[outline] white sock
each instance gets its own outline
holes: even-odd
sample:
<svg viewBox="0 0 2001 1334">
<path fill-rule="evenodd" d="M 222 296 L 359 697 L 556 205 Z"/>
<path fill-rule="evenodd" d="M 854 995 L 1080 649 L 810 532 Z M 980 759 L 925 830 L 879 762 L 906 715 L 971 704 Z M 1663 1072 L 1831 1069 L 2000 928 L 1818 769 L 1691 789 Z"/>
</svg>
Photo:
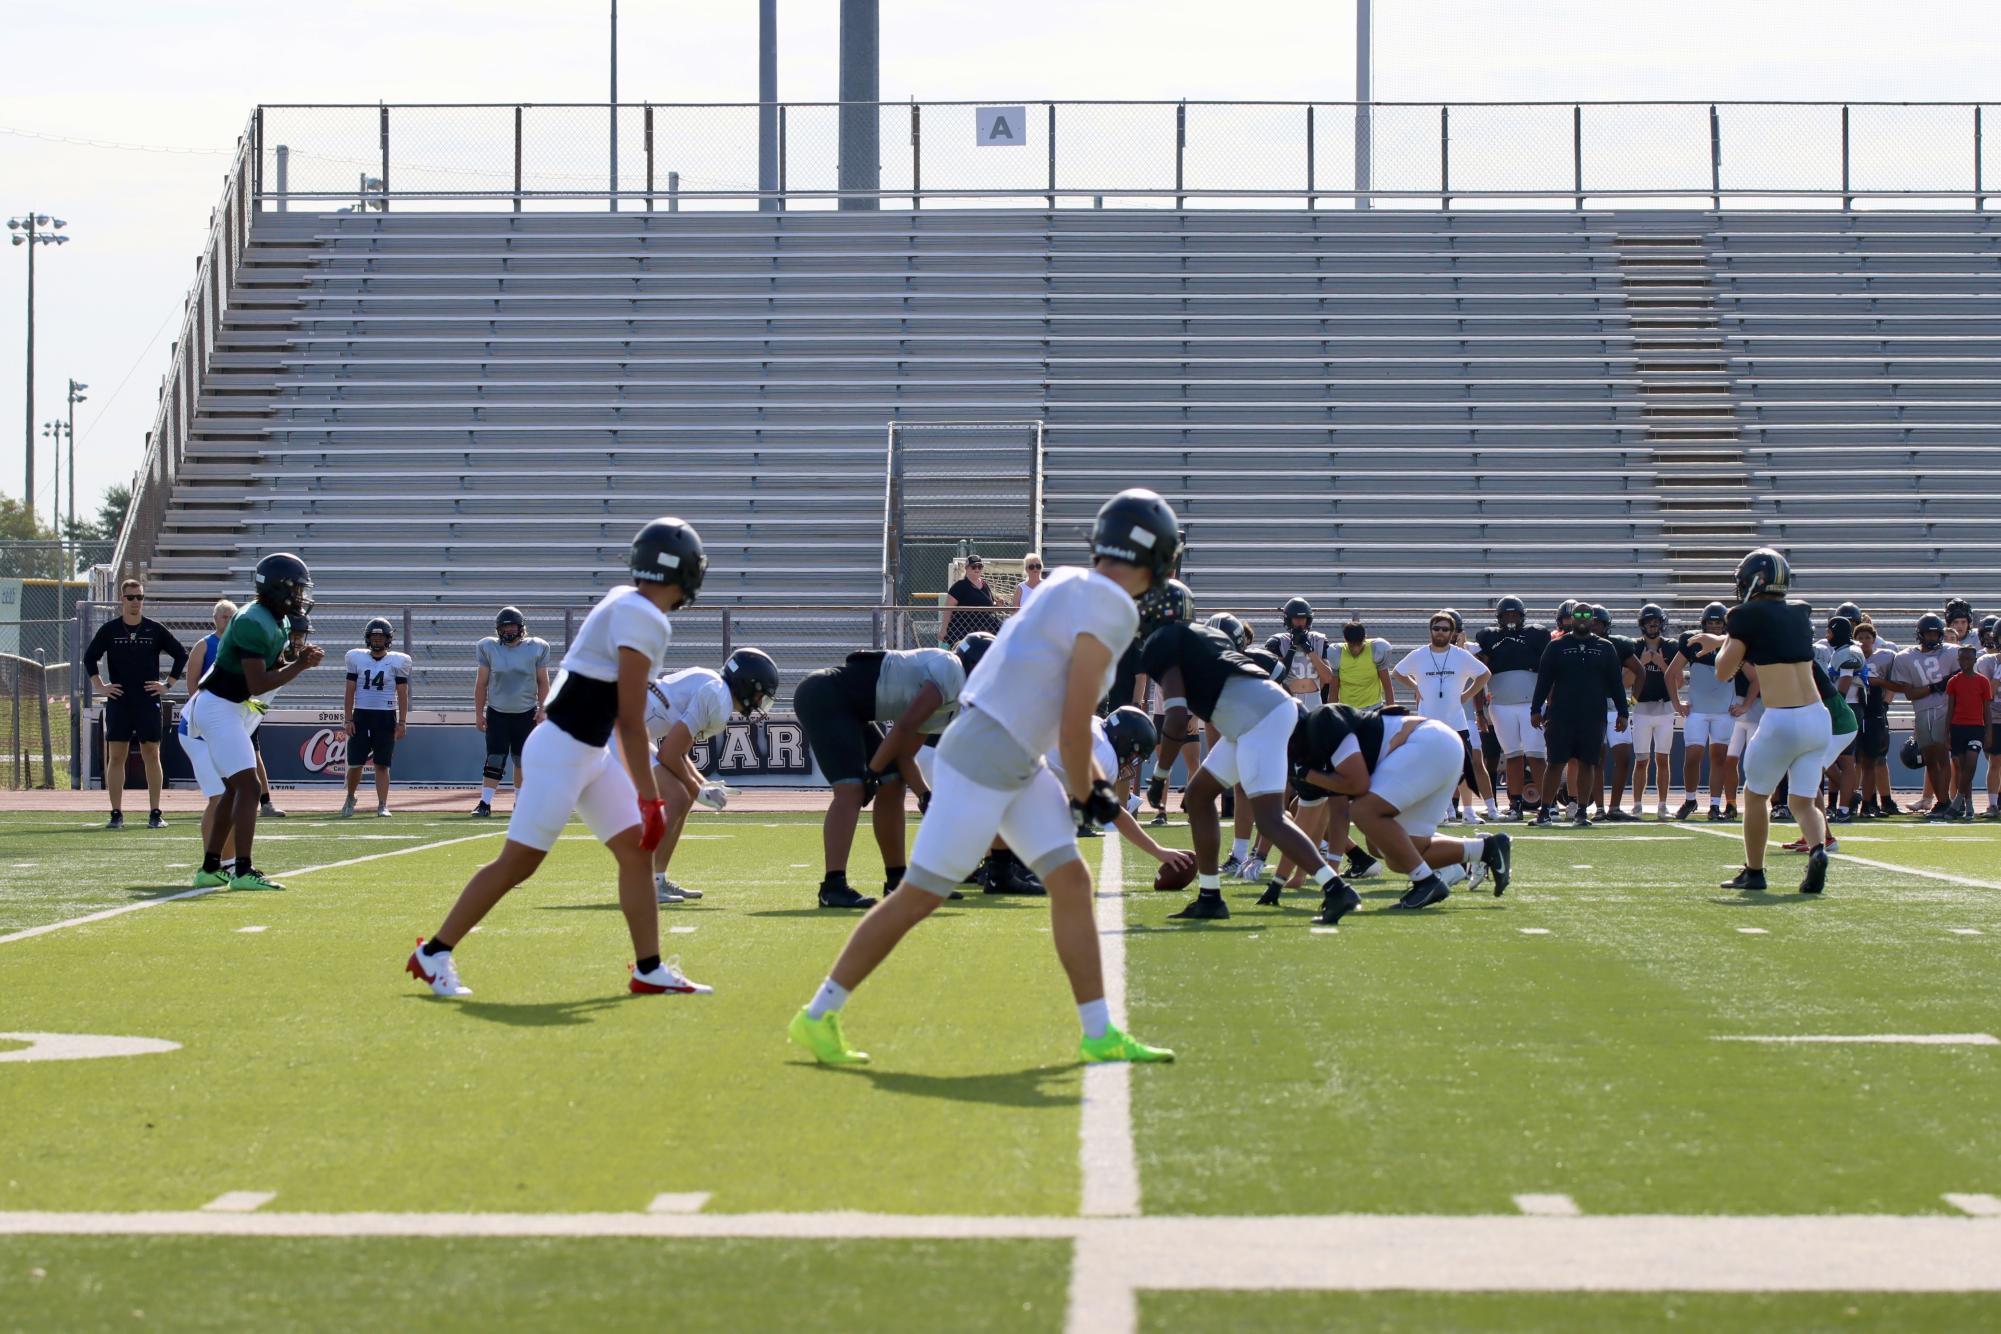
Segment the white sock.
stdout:
<svg viewBox="0 0 2001 1334">
<path fill-rule="evenodd" d="M 1459 865 L 1454 865 L 1439 869 L 1435 872 L 1443 882 L 1449 886 L 1467 879 L 1467 873 L 1464 867 Z"/>
<path fill-rule="evenodd" d="M 1473 865 L 1480 861 L 1484 851 L 1486 840 L 1480 836 L 1461 840 L 1464 847 L 1463 861 L 1467 865 Z"/>
<path fill-rule="evenodd" d="M 1142 795 L 1136 792 L 1128 799 L 1127 806 L 1128 813 L 1136 815 L 1141 811 L 1143 804 Z"/>
<path fill-rule="evenodd" d="M 827 1013 L 841 1011 L 850 995 L 848 990 L 827 977 L 806 1008 L 809 1018 L 816 1020 L 823 1018 Z"/>
<path fill-rule="evenodd" d="M 1238 838 L 1232 842 L 1232 857 L 1240 861 L 1247 859 L 1250 848 L 1250 840 L 1246 838 Z"/>
<path fill-rule="evenodd" d="M 1486 802 L 1486 811 L 1489 816 L 1493 816 L 1499 814 L 1495 799 L 1489 798 Z"/>
<path fill-rule="evenodd" d="M 1101 998 L 1096 1000 L 1080 1003 L 1077 1007 L 1085 1038 L 1102 1038 L 1108 1032 L 1110 1025 L 1109 1007 L 1107 1000 Z"/>
<path fill-rule="evenodd" d="M 1332 867 L 1323 864 L 1312 874 L 1317 885 L 1324 887 L 1336 877 L 1336 873 Z"/>
<path fill-rule="evenodd" d="M 494 786 L 488 785 L 482 787 L 481 792 L 481 800 L 482 804 L 491 805 L 496 795 L 496 790 Z"/>
<path fill-rule="evenodd" d="M 1200 873 L 1198 877 L 1198 886 L 1200 890 L 1209 891 L 1220 891 L 1220 873 Z"/>
</svg>

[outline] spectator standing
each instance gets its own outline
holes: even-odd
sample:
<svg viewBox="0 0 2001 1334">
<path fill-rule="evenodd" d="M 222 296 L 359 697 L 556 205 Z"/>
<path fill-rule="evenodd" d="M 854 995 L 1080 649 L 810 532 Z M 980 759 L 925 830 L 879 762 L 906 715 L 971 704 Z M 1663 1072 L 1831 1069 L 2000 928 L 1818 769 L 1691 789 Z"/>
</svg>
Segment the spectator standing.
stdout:
<svg viewBox="0 0 2001 1334">
<path fill-rule="evenodd" d="M 1974 642 L 1957 645 L 1958 670 L 1946 683 L 1946 693 L 1950 706 L 1950 749 L 1955 771 L 1955 796 L 1948 809 L 1958 818 L 1964 820 L 1973 818 L 1972 789 L 1986 737 L 1988 709 L 1994 697 L 1994 681 L 1976 671 L 1979 654 Z"/>
<path fill-rule="evenodd" d="M 965 574 L 948 589 L 944 601 L 945 611 L 941 633 L 941 644 L 948 649 L 969 635 L 975 633 L 999 634 L 1001 617 L 991 610 L 957 610 L 964 608 L 994 608 L 997 604 L 994 593 L 985 581 L 983 557 L 973 553 L 966 559 Z"/>
<path fill-rule="evenodd" d="M 1343 646 L 1338 656 L 1336 675 L 1337 702 L 1359 710 L 1388 702 L 1393 696 L 1389 666 L 1390 646 L 1387 640 L 1370 638 L 1363 623 L 1352 619 L 1343 628 Z"/>
<path fill-rule="evenodd" d="M 1029 551 L 1023 559 L 1023 580 L 1017 585 L 1011 603 L 1018 610 L 1026 607 L 1043 582 L 1045 564 L 1039 552 Z"/>
<path fill-rule="evenodd" d="M 490 818 L 495 795 L 511 756 L 517 800 L 521 789 L 523 749 L 530 732 L 541 719 L 551 683 L 547 667 L 551 647 L 541 638 L 527 636 L 525 619 L 518 608 L 504 606 L 495 617 L 495 634 L 476 643 L 477 670 L 474 693 L 475 722 L 487 739 L 480 800 L 472 813 L 474 818 Z"/>
<path fill-rule="evenodd" d="M 163 781 L 160 753 L 165 693 L 186 673 L 188 651 L 164 626 L 144 615 L 144 587 L 138 579 L 126 579 L 121 585 L 121 615 L 98 629 L 85 652 L 84 664 L 104 696 L 105 777 L 110 809 L 107 829 L 123 829 L 123 795 L 130 744 L 139 743 L 149 796 L 149 828 L 166 827 L 160 807 Z M 159 660 L 164 654 L 172 662 L 165 680 L 160 677 Z"/>
</svg>

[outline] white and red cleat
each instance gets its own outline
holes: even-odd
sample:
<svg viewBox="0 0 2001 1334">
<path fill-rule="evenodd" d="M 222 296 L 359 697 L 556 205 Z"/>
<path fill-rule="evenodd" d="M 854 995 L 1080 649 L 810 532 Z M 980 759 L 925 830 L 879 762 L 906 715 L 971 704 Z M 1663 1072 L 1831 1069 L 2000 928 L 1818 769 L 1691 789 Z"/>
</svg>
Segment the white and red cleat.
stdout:
<svg viewBox="0 0 2001 1334">
<path fill-rule="evenodd" d="M 472 996 L 472 991 L 461 983 L 451 952 L 447 951 L 427 956 L 421 950 L 424 940 L 420 937 L 417 942 L 419 948 L 413 951 L 406 964 L 406 972 L 422 983 L 428 986 L 440 997 Z"/>
<path fill-rule="evenodd" d="M 644 995 L 667 994 L 704 995 L 713 993 L 714 987 L 693 982 L 681 972 L 679 957 L 666 959 L 661 965 L 645 973 L 638 972 L 635 965 L 629 983 L 631 993 Z"/>
</svg>

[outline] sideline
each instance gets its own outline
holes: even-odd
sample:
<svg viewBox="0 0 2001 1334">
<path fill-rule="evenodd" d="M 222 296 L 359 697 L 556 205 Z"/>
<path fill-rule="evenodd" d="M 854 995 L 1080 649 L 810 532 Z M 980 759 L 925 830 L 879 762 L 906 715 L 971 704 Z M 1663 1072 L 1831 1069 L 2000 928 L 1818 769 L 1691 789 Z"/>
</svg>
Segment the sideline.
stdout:
<svg viewBox="0 0 2001 1334">
<path fill-rule="evenodd" d="M 2001 884 L 1867 858 L 1844 852 L 1837 852 L 1830 855 L 1834 862 L 1849 862 L 1881 870 L 1935 880 L 1970 887 L 2001 891 Z M 1698 825 L 1679 825 L 1686 832 L 1707 835 L 1728 839 L 1742 846 L 1741 830 L 1714 829 Z M 1769 872 L 1775 869 L 1768 859 L 1766 869 Z M 1797 827 L 1775 825 L 1773 829 Z"/>
</svg>

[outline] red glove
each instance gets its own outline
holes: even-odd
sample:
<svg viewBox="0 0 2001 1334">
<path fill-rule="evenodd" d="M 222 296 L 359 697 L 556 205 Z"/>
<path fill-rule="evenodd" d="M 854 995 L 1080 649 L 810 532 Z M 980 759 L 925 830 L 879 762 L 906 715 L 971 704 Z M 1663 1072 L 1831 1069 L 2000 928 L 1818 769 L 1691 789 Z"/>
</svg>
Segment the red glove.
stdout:
<svg viewBox="0 0 2001 1334">
<path fill-rule="evenodd" d="M 640 799 L 641 828 L 640 843 L 642 850 L 650 853 L 658 847 L 664 837 L 666 826 L 663 800 L 657 799 Z"/>
</svg>

